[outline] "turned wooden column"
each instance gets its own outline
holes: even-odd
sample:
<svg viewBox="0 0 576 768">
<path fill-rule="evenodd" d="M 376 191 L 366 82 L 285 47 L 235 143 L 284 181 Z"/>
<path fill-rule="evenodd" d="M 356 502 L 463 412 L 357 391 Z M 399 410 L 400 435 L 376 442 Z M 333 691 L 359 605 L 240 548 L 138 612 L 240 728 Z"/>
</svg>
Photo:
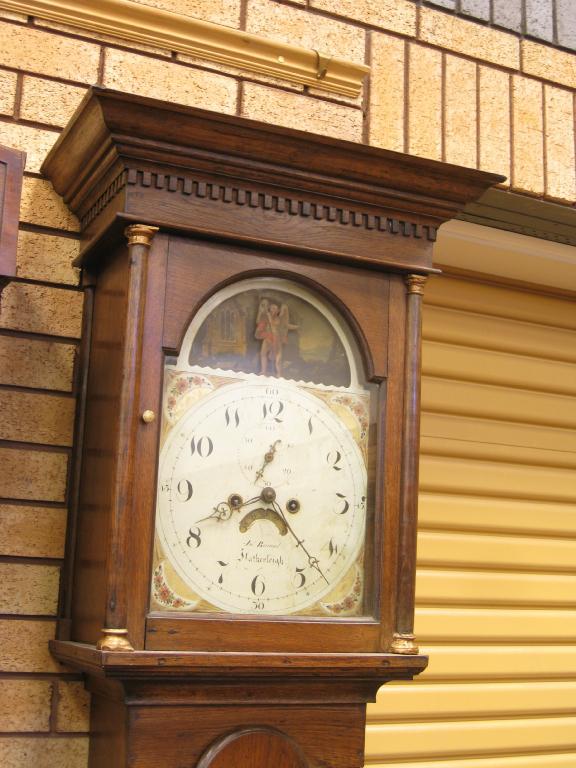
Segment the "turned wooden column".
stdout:
<svg viewBox="0 0 576 768">
<path fill-rule="evenodd" d="M 418 654 L 418 649 L 414 634 L 415 575 L 417 535 L 418 481 L 419 442 L 420 434 L 420 401 L 422 298 L 427 277 L 415 274 L 406 276 L 407 296 L 407 308 L 405 354 L 405 380 L 403 426 L 403 442 L 399 541 L 399 553 L 397 583 L 397 605 L 396 626 L 391 651 L 402 654 Z"/>
<path fill-rule="evenodd" d="M 120 563 L 127 550 L 128 527 L 120 521 L 130 500 L 134 471 L 133 465 L 134 452 L 131 448 L 139 417 L 136 411 L 138 400 L 136 396 L 139 386 L 138 372 L 140 364 L 142 341 L 142 331 L 145 303 L 147 260 L 150 247 L 158 228 L 142 224 L 134 224 L 127 227 L 124 233 L 128 241 L 129 276 L 123 352 L 123 369 L 126 373 L 123 378 L 120 396 L 120 420 L 117 438 L 117 462 L 112 494 L 110 549 L 112 563 Z M 116 567 L 108 572 L 108 600 L 106 606 L 105 623 L 96 647 L 101 650 L 114 651 L 133 650 L 127 631 L 127 593 L 123 569 Z"/>
</svg>

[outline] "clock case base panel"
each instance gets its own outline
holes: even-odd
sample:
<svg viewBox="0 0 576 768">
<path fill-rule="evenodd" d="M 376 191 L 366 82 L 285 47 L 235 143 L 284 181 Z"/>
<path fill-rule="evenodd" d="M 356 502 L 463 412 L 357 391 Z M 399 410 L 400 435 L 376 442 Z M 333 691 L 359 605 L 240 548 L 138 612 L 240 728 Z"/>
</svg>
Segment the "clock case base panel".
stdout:
<svg viewBox="0 0 576 768">
<path fill-rule="evenodd" d="M 219 741 L 250 728 L 261 730 L 264 737 L 271 732 L 283 735 L 296 745 L 296 752 L 304 755 L 303 768 L 317 768 L 328 765 L 332 768 L 363 768 L 364 758 L 365 704 L 331 704 L 328 690 L 323 702 L 313 705 L 263 702 L 257 705 L 234 701 L 224 708 L 218 700 L 198 705 L 192 703 L 196 688 L 189 683 L 181 687 L 180 693 L 187 699 L 185 705 L 170 704 L 173 685 L 155 686 L 153 700 L 136 686 L 120 685 L 125 701 L 113 701 L 111 696 L 117 692 L 117 686 L 104 686 L 103 692 L 92 684 L 88 687 L 93 696 L 89 761 L 90 768 L 162 768 L 170 766 L 211 766 L 205 756 Z M 253 753 L 240 763 L 238 754 L 229 755 L 224 764 L 227 768 L 270 768 L 272 763 L 260 761 Z M 274 768 L 290 768 L 294 761 L 274 762 Z M 199 681 L 198 685 L 206 686 L 206 681 Z M 112 737 L 114 747 L 109 746 Z"/>
<path fill-rule="evenodd" d="M 364 654 L 352 660 L 347 654 L 208 654 L 145 652 L 101 652 L 88 645 L 54 640 L 50 649 L 64 664 L 90 672 L 87 686 L 92 695 L 90 768 L 159 768 L 165 766 L 210 766 L 212 762 L 201 760 L 220 739 L 247 729 L 259 729 L 254 741 L 265 740 L 272 733 L 284 735 L 295 745 L 294 762 L 275 763 L 280 768 L 302 767 L 361 768 L 364 761 L 365 703 L 374 700 L 382 682 L 410 679 L 424 668 L 427 659 L 421 656 L 403 657 L 392 654 Z M 254 758 L 254 763 L 243 761 L 245 768 L 269 768 Z M 222 765 L 237 766 L 237 756 L 229 755 Z"/>
<path fill-rule="evenodd" d="M 274 740 L 271 726 L 295 738 L 311 766 L 362 766 L 366 703 L 387 680 L 411 678 L 425 667 L 426 658 L 417 654 L 413 636 L 419 396 L 419 291 L 406 286 L 411 277 L 432 274 L 432 248 L 437 229 L 503 177 L 361 145 L 101 89 L 92 89 L 45 161 L 42 171 L 82 223 L 81 257 L 86 293 L 82 379 L 83 396 L 76 429 L 76 457 L 71 496 L 73 510 L 63 585 L 59 639 L 51 644 L 55 657 L 84 673 L 94 696 L 90 768 L 219 766 L 213 740 L 247 726 L 266 730 L 265 752 Z M 375 508 L 387 510 L 378 519 L 373 573 L 379 576 L 373 618 L 365 622 L 261 621 L 240 616 L 222 620 L 147 617 L 157 454 L 156 424 L 142 424 L 140 414 L 148 408 L 159 412 L 163 353 L 177 350 L 187 323 L 202 301 L 220 286 L 256 274 L 289 275 L 331 296 L 359 339 L 368 380 L 386 383 L 379 424 L 379 490 Z M 94 649 L 105 627 L 137 650 L 111 653 Z M 131 224 L 160 227 L 151 247 L 136 238 L 127 246 L 123 232 Z M 296 751 L 282 768 L 297 768 Z"/>
</svg>

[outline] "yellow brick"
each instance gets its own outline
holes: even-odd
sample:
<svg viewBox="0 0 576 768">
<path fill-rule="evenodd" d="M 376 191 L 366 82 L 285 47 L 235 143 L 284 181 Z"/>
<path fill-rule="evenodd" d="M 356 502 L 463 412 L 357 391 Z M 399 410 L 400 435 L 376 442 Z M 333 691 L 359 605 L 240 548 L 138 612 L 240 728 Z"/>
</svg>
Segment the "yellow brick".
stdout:
<svg viewBox="0 0 576 768">
<path fill-rule="evenodd" d="M 405 44 L 403 40 L 383 34 L 372 33 L 372 49 L 370 99 L 370 127 L 369 142 L 373 145 L 400 152 L 404 151 L 404 90 L 405 68 Z"/>
<path fill-rule="evenodd" d="M 68 209 L 61 198 L 54 190 L 51 183 L 42 179 L 25 177 L 23 183 L 20 216 L 21 221 L 44 226 L 73 231 L 79 231 L 79 223 L 77 219 Z"/>
<path fill-rule="evenodd" d="M 17 76 L 16 73 L 5 71 L 0 71 L 0 114 L 13 115 L 14 112 Z"/>
<path fill-rule="evenodd" d="M 519 40 L 515 36 L 496 29 L 483 26 L 477 23 L 428 8 L 421 7 L 420 40 L 488 62 L 515 69 L 519 68 Z"/>
<path fill-rule="evenodd" d="M 79 82 L 93 83 L 97 81 L 100 49 L 97 45 L 41 30 L 4 23 L 0 23 L 0 38 L 2 42 L 0 49 L 0 64 L 23 70 L 31 71 L 38 74 L 52 76 Z"/>
<path fill-rule="evenodd" d="M 50 125 L 63 126 L 67 124 L 78 105 L 86 93 L 86 89 L 66 84 L 34 77 L 24 76 L 23 81 L 22 99 L 20 109 L 21 118 Z"/>
<path fill-rule="evenodd" d="M 480 102 L 479 121 L 480 139 L 479 143 L 480 155 L 480 168 L 485 171 L 500 173 L 510 178 L 510 76 L 506 73 L 496 69 L 480 66 L 479 71 L 479 84 Z"/>
<path fill-rule="evenodd" d="M 149 58 L 121 50 L 107 49 L 105 63 L 104 84 L 108 87 L 191 106 L 195 106 L 227 113 L 233 113 L 236 107 L 237 91 L 237 82 L 231 78 L 216 73 L 198 70 L 175 63 Z"/>
<path fill-rule="evenodd" d="M 48 281 L 58 283 L 78 285 L 80 270 L 72 266 L 72 262 L 77 256 L 79 252 L 79 239 L 55 236 L 24 231 L 20 231 L 18 237 L 17 260 L 17 275 L 24 278 Z"/>
<path fill-rule="evenodd" d="M 416 31 L 416 8 L 414 4 L 405 0 L 311 0 L 311 6 L 334 14 L 358 20 L 364 23 L 410 36 L 414 36 Z"/>
<path fill-rule="evenodd" d="M 476 63 L 447 54 L 446 58 L 445 81 L 445 160 L 450 163 L 475 168 L 477 164 L 477 98 Z"/>
<path fill-rule="evenodd" d="M 409 107 L 408 124 L 409 128 L 408 149 L 409 153 L 434 159 L 441 159 L 441 114 L 442 106 L 441 83 L 442 76 L 441 67 L 441 54 L 437 51 L 410 43 L 409 54 Z"/>
<path fill-rule="evenodd" d="M 90 702 L 90 696 L 81 682 L 71 681 L 59 681 L 57 691 L 56 731 L 61 732 L 87 732 L 89 728 Z"/>
<path fill-rule="evenodd" d="M 563 90 L 546 85 L 544 89 L 545 97 L 546 131 L 546 154 L 547 170 L 546 179 L 547 187 L 545 191 L 547 196 L 559 201 L 572 202 L 576 201 L 576 184 L 573 94 Z"/>
<path fill-rule="evenodd" d="M 296 94 L 280 91 L 246 82 L 243 103 L 243 116 L 254 119 L 324 135 L 359 142 L 362 137 L 362 112 L 357 109 Z"/>
<path fill-rule="evenodd" d="M 55 616 L 57 611 L 60 568 L 55 566 L 47 565 L 36 565 L 16 563 L 0 563 L 0 581 L 2 588 L 0 595 L 0 610 L 1 614 Z"/>
<path fill-rule="evenodd" d="M 62 558 L 64 553 L 67 510 L 48 507 L 22 506 L 3 504 L 0 507 L 0 555 L 9 556 Z"/>
<path fill-rule="evenodd" d="M 81 292 L 36 285 L 12 282 L 5 287 L 2 294 L 2 303 L 0 307 L 0 327 L 2 328 L 76 338 L 80 338 L 83 296 Z"/>
<path fill-rule="evenodd" d="M 2 619 L 0 623 L 0 672 L 13 672 L 50 673 L 62 671 L 62 666 L 51 656 L 48 646 L 49 641 L 55 637 L 55 620 Z M 5 768 L 5 764 L 0 760 L 0 764 Z"/>
<path fill-rule="evenodd" d="M 563 52 L 552 47 L 528 40 L 522 40 L 522 69 L 525 73 L 565 85 L 576 90 L 576 62 L 574 53 Z"/>
<path fill-rule="evenodd" d="M 48 731 L 52 690 L 52 685 L 49 681 L 4 679 L 2 683 L 2 695 L 0 699 L 0 731 L 5 732 L 18 731 L 22 732 L 31 731 Z"/>
<path fill-rule="evenodd" d="M 519 76 L 513 76 L 513 135 L 512 184 L 514 189 L 525 192 L 540 194 L 544 193 L 543 159 L 543 119 L 542 84 L 533 80 Z"/>
<path fill-rule="evenodd" d="M 22 338 L 0 334 L 0 384 L 57 390 L 67 392 L 71 391 L 73 370 L 76 349 L 74 345 Z"/>
<path fill-rule="evenodd" d="M 311 14 L 303 10 L 278 4 L 270 0 L 248 0 L 247 31 L 269 38 L 315 50 L 337 57 L 364 63 L 365 51 L 365 38 L 364 31 L 354 26 L 338 21 Z"/>
<path fill-rule="evenodd" d="M 26 170 L 32 172 L 39 172 L 41 164 L 58 137 L 58 132 L 44 130 L 21 124 L 0 122 L 0 144 L 26 152 Z"/>
<path fill-rule="evenodd" d="M 174 13 L 180 14 L 231 27 L 238 28 L 240 23 L 240 0 L 131 0 L 141 4 L 151 6 Z"/>
<path fill-rule="evenodd" d="M 75 406 L 74 398 L 51 394 L 19 392 L 12 390 L 0 390 L 0 412 L 2 416 L 0 423 L 0 439 L 22 442 L 40 443 L 50 445 L 71 446 Z"/>
<path fill-rule="evenodd" d="M 30 738 L 13 736 L 11 737 L 0 737 L 0 761 L 3 768 L 59 768 L 82 768 L 87 764 L 88 756 L 88 736 L 61 738 Z"/>
<path fill-rule="evenodd" d="M 21 499 L 31 501 L 46 501 L 63 502 L 65 497 L 68 457 L 65 453 L 0 447 L 0 464 L 2 471 L 0 478 L 0 497 L 11 499 Z"/>
</svg>

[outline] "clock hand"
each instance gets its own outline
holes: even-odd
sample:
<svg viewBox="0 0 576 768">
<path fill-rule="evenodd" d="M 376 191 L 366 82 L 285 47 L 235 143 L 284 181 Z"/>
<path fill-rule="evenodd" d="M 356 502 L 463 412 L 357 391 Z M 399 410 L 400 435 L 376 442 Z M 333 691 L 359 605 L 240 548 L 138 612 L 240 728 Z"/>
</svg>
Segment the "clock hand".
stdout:
<svg viewBox="0 0 576 768">
<path fill-rule="evenodd" d="M 282 509 L 274 499 L 271 503 L 280 517 L 281 517 L 289 531 L 297 542 L 297 546 L 300 546 L 307 557 L 309 566 L 317 570 L 327 584 L 330 583 L 319 566 L 319 561 L 317 557 L 312 556 L 304 545 L 304 542 L 297 535 L 284 514 Z"/>
<path fill-rule="evenodd" d="M 227 520 L 231 517 L 233 512 L 239 510 L 245 506 L 255 503 L 261 499 L 261 495 L 252 498 L 245 501 L 242 498 L 239 494 L 231 494 L 227 501 L 220 502 L 215 506 L 210 514 L 196 521 L 195 524 L 211 519 L 214 519 L 218 521 Z"/>
<path fill-rule="evenodd" d="M 267 465 L 273 461 L 276 451 L 276 446 L 281 443 L 281 440 L 276 440 L 270 447 L 266 453 L 265 453 L 263 462 L 261 467 L 256 473 L 255 482 L 256 482 L 263 477 L 264 470 Z"/>
<path fill-rule="evenodd" d="M 225 502 L 221 502 L 213 508 L 212 512 L 208 515 L 195 521 L 196 525 L 202 522 L 207 520 L 214 519 L 218 521 L 223 520 L 229 519 L 231 515 L 231 510 Z"/>
</svg>

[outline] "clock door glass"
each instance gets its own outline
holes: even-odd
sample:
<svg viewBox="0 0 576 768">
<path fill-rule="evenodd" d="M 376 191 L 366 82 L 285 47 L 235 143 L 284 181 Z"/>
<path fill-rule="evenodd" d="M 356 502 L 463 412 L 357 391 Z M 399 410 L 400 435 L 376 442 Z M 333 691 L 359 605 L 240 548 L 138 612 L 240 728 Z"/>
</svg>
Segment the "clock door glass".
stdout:
<svg viewBox="0 0 576 768">
<path fill-rule="evenodd" d="M 374 539 L 373 479 L 368 468 L 374 465 L 373 389 L 359 378 L 360 364 L 354 340 L 343 319 L 325 302 L 299 284 L 276 278 L 258 278 L 232 284 L 210 299 L 191 323 L 178 358 L 166 358 L 151 597 L 152 611 L 343 617 L 371 614 L 371 545 Z"/>
</svg>

